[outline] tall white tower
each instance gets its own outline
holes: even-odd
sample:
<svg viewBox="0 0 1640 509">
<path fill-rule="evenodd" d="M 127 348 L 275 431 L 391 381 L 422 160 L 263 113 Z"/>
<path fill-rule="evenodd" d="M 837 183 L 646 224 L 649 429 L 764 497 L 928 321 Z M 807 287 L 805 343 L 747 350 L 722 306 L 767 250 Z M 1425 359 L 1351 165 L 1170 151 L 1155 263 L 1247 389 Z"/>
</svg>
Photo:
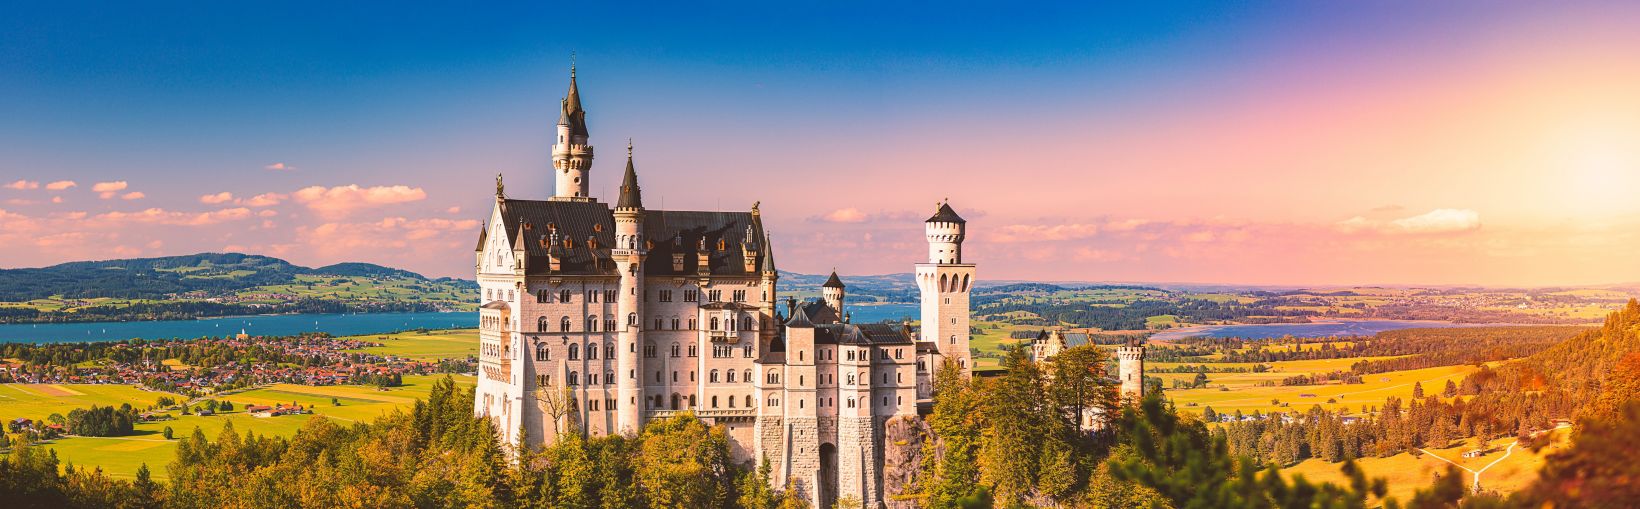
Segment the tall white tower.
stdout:
<svg viewBox="0 0 1640 509">
<path fill-rule="evenodd" d="M 578 91 L 575 68 L 572 64 L 570 87 L 563 101 L 552 154 L 556 186 L 554 195 L 551 199 L 555 201 L 593 201 L 589 193 L 590 166 L 594 155 L 593 147 L 588 142 L 589 133 L 586 126 L 585 117 Z"/>
<path fill-rule="evenodd" d="M 963 263 L 961 245 L 965 236 L 965 222 L 946 202 L 942 202 L 934 215 L 925 222 L 925 235 L 929 244 L 929 262 L 916 265 L 916 277 L 921 295 L 921 340 L 934 343 L 942 358 L 955 362 L 966 372 L 973 369 L 969 347 L 970 294 L 974 281 L 975 265 Z"/>
<path fill-rule="evenodd" d="M 623 325 L 619 328 L 617 356 L 617 383 L 618 395 L 617 428 L 621 433 L 634 434 L 642 430 L 642 411 L 644 404 L 637 401 L 647 401 L 643 393 L 643 385 L 637 375 L 643 371 L 638 345 L 642 340 L 642 296 L 645 292 L 643 277 L 643 264 L 648 252 L 642 236 L 644 209 L 632 159 L 632 148 L 629 141 L 629 156 L 614 213 L 616 238 L 612 256 L 620 272 L 618 307 Z"/>
<path fill-rule="evenodd" d="M 1118 373 L 1120 384 L 1120 397 L 1123 402 L 1135 402 L 1144 398 L 1144 369 L 1145 347 L 1137 343 L 1118 347 Z"/>
<path fill-rule="evenodd" d="M 840 322 L 844 318 L 844 313 L 843 307 L 845 296 L 845 286 L 834 270 L 828 279 L 822 286 L 822 296 L 828 307 L 832 308 Z"/>
</svg>

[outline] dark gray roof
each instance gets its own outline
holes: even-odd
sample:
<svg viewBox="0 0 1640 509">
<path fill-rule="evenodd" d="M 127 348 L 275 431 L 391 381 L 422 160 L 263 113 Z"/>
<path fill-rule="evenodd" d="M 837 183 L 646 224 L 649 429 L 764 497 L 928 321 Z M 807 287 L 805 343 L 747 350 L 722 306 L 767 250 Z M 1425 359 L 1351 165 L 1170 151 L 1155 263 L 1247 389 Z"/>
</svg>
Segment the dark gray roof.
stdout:
<svg viewBox="0 0 1640 509">
<path fill-rule="evenodd" d="M 813 325 L 816 330 L 815 343 L 820 344 L 879 345 L 911 344 L 913 340 L 903 326 L 894 324 L 853 324 L 834 323 Z"/>
<path fill-rule="evenodd" d="M 616 275 L 610 256 L 614 241 L 614 212 L 604 204 L 596 202 L 546 201 L 509 199 L 502 202 L 502 218 L 509 239 L 522 239 L 529 274 L 548 274 L 548 251 L 560 257 L 560 270 L 553 274 L 580 275 Z M 649 254 L 644 267 L 645 275 L 698 275 L 698 251 L 703 245 L 709 254 L 707 272 L 712 275 L 754 275 L 767 259 L 769 246 L 759 241 L 750 254 L 755 257 L 753 271 L 745 271 L 743 245 L 748 227 L 752 229 L 754 240 L 763 238 L 761 226 L 749 212 L 647 211 L 643 215 L 643 235 L 648 240 Z M 683 253 L 683 271 L 673 271 L 672 253 Z M 550 242 L 555 232 L 557 241 Z M 720 239 L 724 249 L 718 249 Z"/>
<path fill-rule="evenodd" d="M 477 245 L 474 251 L 481 252 L 485 249 L 485 245 L 487 240 L 487 235 L 488 229 L 486 224 L 481 229 Z"/>
<path fill-rule="evenodd" d="M 585 121 L 585 112 L 582 107 L 574 69 L 572 67 L 571 81 L 563 103 L 560 121 L 560 125 L 566 124 L 570 126 L 571 135 L 590 136 Z"/>
<path fill-rule="evenodd" d="M 796 314 L 800 315 L 804 315 L 813 323 L 819 324 L 836 323 L 842 320 L 831 307 L 822 299 L 799 303 Z"/>
<path fill-rule="evenodd" d="M 948 202 L 942 203 L 935 215 L 934 215 L 924 222 L 944 222 L 965 224 L 965 220 L 962 218 L 950 207 Z"/>
<path fill-rule="evenodd" d="M 840 280 L 835 271 L 833 271 L 827 281 L 824 282 L 823 287 L 838 288 L 845 288 L 845 285 Z"/>
</svg>

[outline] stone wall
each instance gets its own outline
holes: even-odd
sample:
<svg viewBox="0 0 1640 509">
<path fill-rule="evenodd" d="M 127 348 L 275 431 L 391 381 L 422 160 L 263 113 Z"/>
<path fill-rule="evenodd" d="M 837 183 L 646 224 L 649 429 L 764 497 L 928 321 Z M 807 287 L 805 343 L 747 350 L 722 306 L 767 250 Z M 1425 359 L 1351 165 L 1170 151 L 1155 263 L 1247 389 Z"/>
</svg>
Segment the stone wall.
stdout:
<svg viewBox="0 0 1640 509">
<path fill-rule="evenodd" d="M 917 500 L 907 494 L 919 492 L 915 477 L 923 459 L 925 445 L 932 433 L 923 419 L 916 416 L 895 416 L 887 419 L 882 426 L 882 492 L 885 505 L 890 508 L 904 508 L 909 509 L 917 507 Z"/>
</svg>

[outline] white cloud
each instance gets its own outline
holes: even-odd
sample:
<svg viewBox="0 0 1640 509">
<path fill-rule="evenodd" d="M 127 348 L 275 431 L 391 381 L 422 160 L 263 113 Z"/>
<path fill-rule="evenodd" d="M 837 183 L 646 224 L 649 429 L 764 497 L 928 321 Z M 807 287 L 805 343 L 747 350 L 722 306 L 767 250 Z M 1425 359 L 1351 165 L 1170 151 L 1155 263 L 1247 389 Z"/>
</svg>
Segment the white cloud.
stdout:
<svg viewBox="0 0 1640 509">
<path fill-rule="evenodd" d="M 200 197 L 199 202 L 206 204 L 219 204 L 233 201 L 234 198 L 231 192 L 221 192 L 214 194 L 207 194 Z"/>
<path fill-rule="evenodd" d="M 1344 233 L 1371 232 L 1387 234 L 1438 234 L 1467 232 L 1481 229 L 1481 224 L 1478 212 L 1468 209 L 1459 209 L 1441 208 L 1423 214 L 1386 221 L 1379 221 L 1357 216 L 1335 223 L 1335 228 Z"/>
<path fill-rule="evenodd" d="M 835 210 L 821 217 L 822 221 L 837 223 L 860 223 L 866 221 L 868 217 L 865 213 L 856 208 L 844 208 Z"/>
<path fill-rule="evenodd" d="M 78 185 L 75 181 L 69 180 L 61 180 L 49 183 L 46 185 L 46 189 L 51 190 L 63 190 L 74 187 Z"/>
<path fill-rule="evenodd" d="M 1044 241 L 1057 241 L 1087 239 L 1097 236 L 1100 230 L 1099 225 L 1088 223 L 1066 223 L 1041 225 L 1016 224 L 1004 226 L 988 237 L 990 241 L 1002 243 Z"/>
<path fill-rule="evenodd" d="M 92 221 L 105 225 L 118 225 L 128 223 L 155 224 L 186 226 L 199 226 L 217 224 L 224 222 L 244 219 L 251 216 L 250 210 L 242 207 L 197 213 L 170 211 L 155 207 L 136 212 L 125 212 L 117 211 L 100 214 L 92 217 Z"/>
<path fill-rule="evenodd" d="M 18 190 L 25 190 L 38 189 L 40 185 L 38 181 L 31 181 L 19 179 L 4 186 L 6 188 Z"/>
<path fill-rule="evenodd" d="M 322 186 L 311 186 L 297 191 L 292 195 L 296 201 L 321 214 L 333 217 L 343 215 L 358 209 L 424 200 L 428 194 L 419 187 L 414 188 L 402 185 L 363 187 L 356 185 L 347 185 L 327 188 Z"/>
</svg>

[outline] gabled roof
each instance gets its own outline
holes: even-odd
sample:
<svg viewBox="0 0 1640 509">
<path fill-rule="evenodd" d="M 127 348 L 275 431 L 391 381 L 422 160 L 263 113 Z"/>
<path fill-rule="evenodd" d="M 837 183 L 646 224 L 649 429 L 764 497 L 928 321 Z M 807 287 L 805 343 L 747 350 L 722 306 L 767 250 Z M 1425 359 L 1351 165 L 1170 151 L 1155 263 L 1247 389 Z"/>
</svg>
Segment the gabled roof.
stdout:
<svg viewBox="0 0 1640 509">
<path fill-rule="evenodd" d="M 507 199 L 501 203 L 502 223 L 509 238 L 516 244 L 522 242 L 527 259 L 526 268 L 531 275 L 548 273 L 547 256 L 551 253 L 559 258 L 560 269 L 552 274 L 577 275 L 616 275 L 614 265 L 609 262 L 614 244 L 614 214 L 607 205 L 596 202 L 549 201 Z M 754 275 L 768 256 L 770 246 L 764 242 L 749 254 L 755 258 L 752 271 L 747 271 L 744 261 L 748 253 L 740 247 L 749 226 L 753 229 L 754 238 L 761 238 L 763 233 L 749 212 L 722 212 L 645 210 L 643 214 L 643 235 L 648 241 L 649 254 L 644 265 L 644 274 L 654 276 L 691 276 L 699 274 L 699 253 L 702 246 L 706 250 L 708 267 L 706 272 L 712 275 Z M 682 254 L 682 270 L 673 270 L 673 254 Z M 553 232 L 557 233 L 558 242 L 548 242 Z M 720 239 L 724 249 L 718 249 Z"/>
<path fill-rule="evenodd" d="M 965 224 L 965 220 L 962 218 L 950 207 L 948 202 L 943 202 L 934 215 L 924 222 L 944 222 Z"/>
</svg>

